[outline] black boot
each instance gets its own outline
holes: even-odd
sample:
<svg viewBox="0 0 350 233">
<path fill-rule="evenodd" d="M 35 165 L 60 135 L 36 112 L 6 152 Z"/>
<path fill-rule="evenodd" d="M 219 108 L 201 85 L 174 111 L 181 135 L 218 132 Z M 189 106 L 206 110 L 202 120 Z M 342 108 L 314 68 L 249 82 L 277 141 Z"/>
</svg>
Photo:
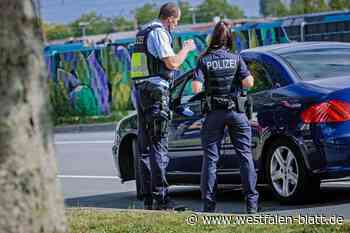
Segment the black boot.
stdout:
<svg viewBox="0 0 350 233">
<path fill-rule="evenodd" d="M 205 201 L 203 207 L 203 212 L 213 213 L 216 212 L 216 203 L 212 201 Z"/>
<path fill-rule="evenodd" d="M 252 206 L 248 204 L 246 206 L 246 214 L 256 214 L 260 212 L 261 211 L 261 207 L 260 209 L 259 205 Z"/>
<path fill-rule="evenodd" d="M 168 197 L 166 197 L 166 198 L 162 200 L 163 199 L 157 198 L 155 200 L 155 209 L 160 210 L 167 210 L 180 211 L 184 211 L 188 209 L 185 206 L 181 205 L 177 205 L 173 200 Z"/>
<path fill-rule="evenodd" d="M 153 208 L 153 198 L 151 197 L 146 197 L 148 198 L 144 198 L 144 209 L 147 210 L 152 210 Z"/>
</svg>

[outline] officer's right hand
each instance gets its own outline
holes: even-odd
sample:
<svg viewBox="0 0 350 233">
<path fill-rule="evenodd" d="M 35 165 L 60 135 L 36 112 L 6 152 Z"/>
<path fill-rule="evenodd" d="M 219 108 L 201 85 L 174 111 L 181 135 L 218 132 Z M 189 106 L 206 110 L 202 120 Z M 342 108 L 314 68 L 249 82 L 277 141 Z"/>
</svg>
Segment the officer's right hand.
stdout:
<svg viewBox="0 0 350 233">
<path fill-rule="evenodd" d="M 193 39 L 190 39 L 183 42 L 183 48 L 185 48 L 189 51 L 192 51 L 196 49 L 196 47 L 195 43 Z"/>
</svg>

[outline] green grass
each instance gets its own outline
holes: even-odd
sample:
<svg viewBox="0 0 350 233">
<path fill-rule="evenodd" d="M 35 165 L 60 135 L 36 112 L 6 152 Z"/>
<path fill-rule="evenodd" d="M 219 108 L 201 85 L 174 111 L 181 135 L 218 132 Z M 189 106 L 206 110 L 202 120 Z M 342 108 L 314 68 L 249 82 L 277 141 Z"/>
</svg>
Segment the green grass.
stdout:
<svg viewBox="0 0 350 233">
<path fill-rule="evenodd" d="M 281 225 L 209 225 L 199 224 L 192 226 L 186 224 L 185 220 L 192 212 L 179 213 L 167 212 L 150 212 L 152 213 L 143 212 L 103 210 L 83 209 L 67 209 L 68 221 L 71 233 L 163 233 L 200 233 L 204 232 L 219 233 L 230 233 L 234 232 L 251 233 L 259 232 L 276 233 L 317 233 L 327 233 L 350 232 L 350 223 L 339 225 L 301 225 L 297 224 Z"/>
<path fill-rule="evenodd" d="M 102 123 L 117 122 L 128 114 L 126 111 L 118 111 L 120 112 L 115 112 L 107 116 L 81 116 L 59 117 L 55 119 L 54 120 L 54 125 L 57 126 L 73 125 L 78 124 L 91 124 Z"/>
</svg>

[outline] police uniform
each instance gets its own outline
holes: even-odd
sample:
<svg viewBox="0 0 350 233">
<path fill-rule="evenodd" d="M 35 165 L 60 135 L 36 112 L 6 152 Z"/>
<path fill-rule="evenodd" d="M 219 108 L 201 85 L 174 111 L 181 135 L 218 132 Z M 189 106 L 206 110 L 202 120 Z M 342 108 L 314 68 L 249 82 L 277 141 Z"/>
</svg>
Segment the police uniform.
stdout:
<svg viewBox="0 0 350 233">
<path fill-rule="evenodd" d="M 197 73 L 203 75 L 206 94 L 205 108 L 207 113 L 201 132 L 202 145 L 204 152 L 201 179 L 201 188 L 202 198 L 204 202 L 204 211 L 209 212 L 214 212 L 216 203 L 215 197 L 217 186 L 217 180 L 216 175 L 217 167 L 217 163 L 219 159 L 220 146 L 224 136 L 224 128 L 228 127 L 230 137 L 239 158 L 240 166 L 240 172 L 245 195 L 246 199 L 247 211 L 257 210 L 258 194 L 256 190 L 256 183 L 257 177 L 252 157 L 251 148 L 251 128 L 245 112 L 239 106 L 243 104 L 239 101 L 242 90 L 240 84 L 242 80 L 250 75 L 244 62 L 238 55 L 231 53 L 224 47 L 219 49 L 210 51 L 199 60 Z"/>
<path fill-rule="evenodd" d="M 153 22 L 147 26 L 136 35 L 136 42 L 133 51 L 131 61 L 132 93 L 132 101 L 138 115 L 138 141 L 140 160 L 141 175 L 142 179 L 141 185 L 146 209 L 152 209 L 153 200 L 155 200 L 159 209 L 167 206 L 169 199 L 167 195 L 168 191 L 168 183 L 166 179 L 166 169 L 169 161 L 168 154 L 167 127 L 168 120 L 170 119 L 169 100 L 169 90 L 173 77 L 172 70 L 167 69 L 165 65 L 161 59 L 165 57 L 174 56 L 172 48 L 172 35 L 164 28 L 160 22 Z"/>
</svg>

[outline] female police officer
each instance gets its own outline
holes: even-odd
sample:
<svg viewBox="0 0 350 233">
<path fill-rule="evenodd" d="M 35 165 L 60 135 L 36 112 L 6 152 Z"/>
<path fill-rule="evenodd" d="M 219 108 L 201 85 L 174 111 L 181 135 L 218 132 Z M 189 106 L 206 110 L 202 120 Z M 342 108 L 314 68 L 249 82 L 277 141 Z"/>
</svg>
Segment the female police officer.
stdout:
<svg viewBox="0 0 350 233">
<path fill-rule="evenodd" d="M 251 128 L 244 110 L 243 104 L 240 97 L 243 88 L 248 88 L 253 86 L 254 80 L 247 69 L 246 65 L 240 56 L 233 54 L 229 50 L 232 45 L 232 35 L 230 31 L 230 27 L 228 23 L 221 21 L 215 26 L 208 49 L 204 54 L 200 57 L 197 70 L 197 77 L 204 77 L 204 82 L 206 98 L 205 110 L 206 116 L 201 133 L 202 146 L 204 151 L 201 179 L 201 190 L 204 207 L 204 212 L 215 212 L 215 208 L 216 204 L 215 197 L 217 186 L 216 172 L 217 162 L 219 158 L 220 145 L 224 135 L 224 128 L 228 127 L 231 140 L 234 146 L 240 162 L 240 170 L 241 178 L 245 194 L 247 213 L 256 213 L 258 209 L 258 193 L 256 190 L 256 181 L 257 177 L 252 157 L 251 148 Z M 200 84 L 199 79 L 192 84 L 194 91 L 198 91 Z"/>
</svg>

